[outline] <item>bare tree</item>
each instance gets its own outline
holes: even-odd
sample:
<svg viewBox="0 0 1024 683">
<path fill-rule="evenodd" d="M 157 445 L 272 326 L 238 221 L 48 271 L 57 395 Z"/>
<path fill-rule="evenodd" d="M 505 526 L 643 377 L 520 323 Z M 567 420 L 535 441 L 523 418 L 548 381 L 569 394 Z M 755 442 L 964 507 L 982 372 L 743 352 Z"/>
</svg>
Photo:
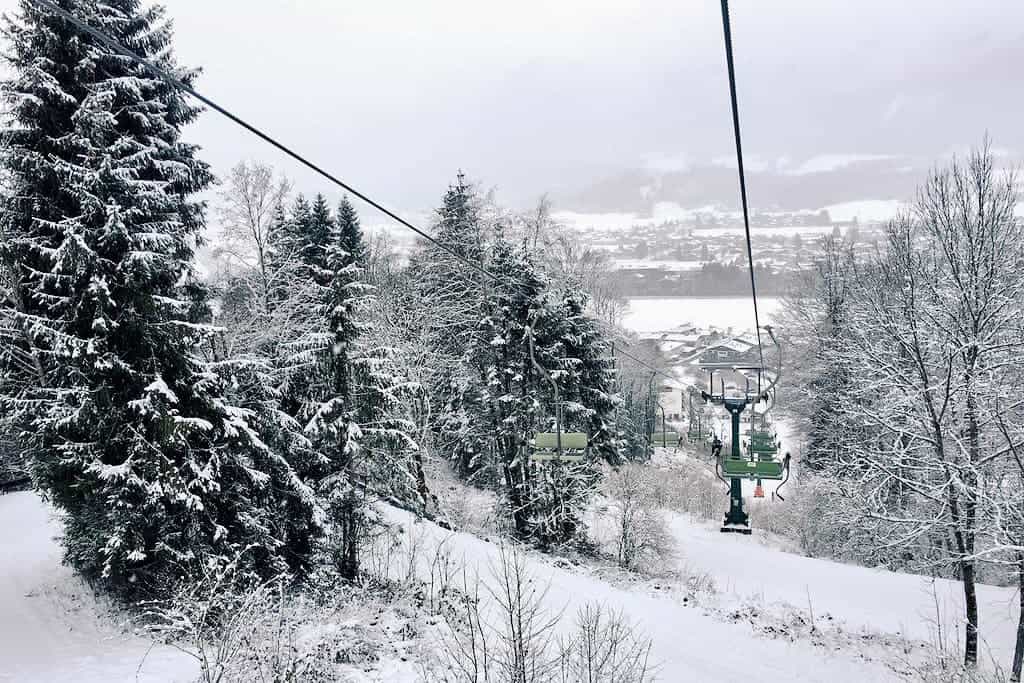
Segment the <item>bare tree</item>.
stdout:
<svg viewBox="0 0 1024 683">
<path fill-rule="evenodd" d="M 986 530 L 992 535 L 989 559 L 1010 566 L 1016 575 L 1019 606 L 1019 615 L 1014 652 L 1010 669 L 1010 681 L 1020 682 L 1024 663 L 1024 497 L 1020 494 L 1024 487 L 1024 414 L 1016 410 L 1011 423 L 1000 414 L 998 420 L 999 431 L 1011 456 L 1001 476 L 993 478 L 984 492 L 986 502 L 993 517 L 993 522 Z"/>
<path fill-rule="evenodd" d="M 219 251 L 232 262 L 254 272 L 258 286 L 258 296 L 265 311 L 269 306 L 269 302 L 276 274 L 270 266 L 274 237 L 275 220 L 282 215 L 284 205 L 291 190 L 291 183 L 284 177 L 276 177 L 273 167 L 264 163 L 241 161 L 231 170 L 220 193 L 221 202 L 219 209 L 221 228 Z"/>
<path fill-rule="evenodd" d="M 523 240 L 538 257 L 546 272 L 553 278 L 556 289 L 581 289 L 589 295 L 588 305 L 591 312 L 609 329 L 620 325 L 627 306 L 622 290 L 614 276 L 614 268 L 607 254 L 584 243 L 576 233 L 553 218 L 551 214 L 551 204 L 546 195 L 541 197 L 533 211 L 519 217 L 516 223 Z"/>
<path fill-rule="evenodd" d="M 498 681 L 505 683 L 544 683 L 556 680 L 559 664 L 559 653 L 555 652 L 555 630 L 562 613 L 548 609 L 549 584 L 540 583 L 531 570 L 526 555 L 520 550 L 502 545 L 495 561 L 490 564 L 490 580 L 482 582 L 463 573 L 462 593 L 455 609 L 446 614 L 450 631 L 442 640 L 442 652 L 455 672 L 455 680 L 471 683 Z"/>
<path fill-rule="evenodd" d="M 971 155 L 965 166 L 957 162 L 932 174 L 920 192 L 914 212 L 890 224 L 886 249 L 860 270 L 854 308 L 855 325 L 840 354 L 855 377 L 842 408 L 847 420 L 867 428 L 873 437 L 846 448 L 846 468 L 862 473 L 871 511 L 886 546 L 903 548 L 922 541 L 933 548 L 935 562 L 951 564 L 963 586 L 966 622 L 964 662 L 969 668 L 977 664 L 979 615 L 976 593 L 980 492 L 1008 450 L 995 447 L 994 431 L 1003 387 L 998 380 L 1006 367 L 1021 368 L 1024 343 L 1016 328 L 1024 286 L 1021 225 L 1014 215 L 1016 199 L 1012 178 L 998 175 L 987 147 Z"/>
<path fill-rule="evenodd" d="M 655 679 L 649 660 L 651 645 L 650 639 L 638 634 L 622 613 L 613 611 L 598 604 L 587 604 L 578 611 L 576 619 L 576 630 L 573 636 L 562 642 L 561 671 L 560 680 L 566 683 L 646 683 Z"/>
<path fill-rule="evenodd" d="M 483 582 L 463 571 L 461 591 L 445 615 L 449 630 L 441 636 L 441 654 L 451 673 L 433 672 L 442 680 L 475 683 L 494 682 L 513 683 L 646 683 L 654 679 L 649 661 L 651 640 L 639 632 L 623 615 L 598 604 L 585 604 L 577 613 L 574 628 L 565 628 L 562 622 L 563 613 L 550 608 L 549 584 L 541 583 L 529 566 L 527 555 L 518 550 L 502 546 L 496 559 L 490 566 L 490 579 Z M 555 631 L 563 631 L 557 639 Z"/>
<path fill-rule="evenodd" d="M 657 470 L 634 464 L 626 464 L 607 476 L 605 486 L 614 520 L 616 537 L 615 546 L 617 560 L 620 566 L 626 569 L 636 569 L 645 562 L 661 563 L 672 556 L 673 543 L 664 518 L 664 512 L 657 506 L 656 481 L 661 475 Z"/>
</svg>

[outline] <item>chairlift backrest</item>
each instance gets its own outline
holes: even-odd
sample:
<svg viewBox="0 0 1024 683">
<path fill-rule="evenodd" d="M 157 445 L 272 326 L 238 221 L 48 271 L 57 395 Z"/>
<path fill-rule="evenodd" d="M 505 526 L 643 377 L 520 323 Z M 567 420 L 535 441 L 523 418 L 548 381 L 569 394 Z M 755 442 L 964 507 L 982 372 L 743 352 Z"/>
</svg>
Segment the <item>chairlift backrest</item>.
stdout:
<svg viewBox="0 0 1024 683">
<path fill-rule="evenodd" d="M 587 433 L 566 432 L 561 434 L 561 446 L 563 450 L 585 450 L 590 442 Z M 534 447 L 538 449 L 551 450 L 556 450 L 558 447 L 558 434 L 551 432 L 543 432 L 535 434 L 534 443 Z"/>
</svg>

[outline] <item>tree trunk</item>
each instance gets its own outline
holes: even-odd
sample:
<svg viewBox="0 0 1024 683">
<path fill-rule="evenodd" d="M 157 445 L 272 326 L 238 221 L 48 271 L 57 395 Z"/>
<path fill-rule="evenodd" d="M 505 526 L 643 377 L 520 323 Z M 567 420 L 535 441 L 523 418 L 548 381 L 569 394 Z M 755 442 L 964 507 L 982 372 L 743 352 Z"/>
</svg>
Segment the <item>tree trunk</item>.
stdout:
<svg viewBox="0 0 1024 683">
<path fill-rule="evenodd" d="M 418 449 L 412 452 L 412 465 L 413 473 L 416 483 L 417 494 L 420 500 L 423 514 L 427 513 L 430 507 L 431 495 L 425 476 L 425 471 L 423 463 L 422 452 Z"/>
<path fill-rule="evenodd" d="M 524 504 L 523 487 L 509 464 L 504 464 L 504 471 L 508 489 L 510 502 L 512 506 L 512 514 L 516 532 L 521 538 L 527 538 L 529 530 L 528 516 Z"/>
<path fill-rule="evenodd" d="M 962 520 L 960 506 L 955 492 L 949 491 L 950 513 L 954 527 L 952 533 L 958 560 L 955 566 L 959 571 L 959 579 L 962 583 L 965 600 L 966 621 L 965 636 L 964 666 L 969 669 L 976 668 L 978 656 L 978 610 L 976 590 L 975 563 L 972 558 L 972 551 L 968 548 L 969 537 L 965 537 L 965 533 L 960 526 Z"/>
<path fill-rule="evenodd" d="M 359 559 L 359 549 L 363 539 L 363 511 L 361 503 L 354 488 L 343 494 L 344 498 L 340 504 L 338 512 L 340 532 L 340 542 L 336 556 L 336 567 L 341 578 L 347 581 L 354 582 L 358 580 L 360 572 Z"/>
<path fill-rule="evenodd" d="M 973 367 L 977 359 L 977 350 L 972 346 L 968 354 L 969 370 L 965 379 L 967 388 L 966 415 L 968 422 L 968 443 L 971 468 L 963 476 L 965 490 L 964 513 L 965 527 L 959 539 L 961 558 L 973 556 L 975 549 L 975 538 L 977 507 L 978 476 L 974 467 L 981 455 L 980 432 L 978 421 L 978 411 L 973 391 L 974 383 Z M 965 634 L 965 667 L 976 667 L 978 657 L 978 612 L 974 561 L 961 559 L 965 597 L 967 622 Z"/>
<path fill-rule="evenodd" d="M 1016 683 L 1021 681 L 1022 665 L 1024 662 L 1024 553 L 1018 553 L 1018 565 L 1017 569 L 1018 577 L 1018 592 L 1020 613 L 1018 623 L 1015 649 L 1011 669 L 1010 681 Z"/>
<path fill-rule="evenodd" d="M 961 569 L 961 579 L 964 591 L 966 611 L 965 646 L 964 659 L 964 665 L 968 668 L 976 668 L 978 657 L 978 610 L 975 573 L 975 563 L 971 560 L 961 560 L 959 564 Z"/>
</svg>

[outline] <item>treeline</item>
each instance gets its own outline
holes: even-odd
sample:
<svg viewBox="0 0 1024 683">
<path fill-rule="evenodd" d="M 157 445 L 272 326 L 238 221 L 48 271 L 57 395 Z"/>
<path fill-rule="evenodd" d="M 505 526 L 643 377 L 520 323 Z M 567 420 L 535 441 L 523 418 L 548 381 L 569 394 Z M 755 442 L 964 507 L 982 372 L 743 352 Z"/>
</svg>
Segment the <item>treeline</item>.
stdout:
<svg viewBox="0 0 1024 683">
<path fill-rule="evenodd" d="M 850 244 L 831 240 L 799 292 L 788 300 L 783 325 L 794 360 L 788 400 L 810 437 L 800 465 L 808 486 L 804 533 L 816 553 L 954 578 L 963 583 L 965 611 L 965 664 L 975 667 L 979 655 L 977 587 L 979 576 L 1024 586 L 1024 465 L 1024 416 L 1019 388 L 1024 362 L 1024 227 L 1015 212 L 1018 197 L 1013 175 L 996 168 L 988 147 L 933 173 L 920 190 L 912 211 L 889 224 L 882 248 L 872 254 L 856 253 Z M 1018 681 L 1024 656 L 1024 621 L 1010 672 Z"/>
<path fill-rule="evenodd" d="M 0 419 L 8 462 L 30 473 L 35 487 L 65 513 L 65 560 L 97 585 L 128 601 L 169 597 L 194 577 L 227 571 L 239 586 L 283 576 L 301 580 L 326 560 L 341 580 L 360 574 L 360 550 L 375 520 L 372 501 L 382 497 L 422 514 L 441 515 L 429 486 L 428 461 L 447 461 L 465 481 L 499 491 L 517 537 L 547 547 L 574 542 L 602 465 L 647 456 L 653 378 L 612 353 L 624 301 L 608 284 L 608 261 L 551 222 L 544 204 L 528 216 L 514 216 L 488 203 L 461 175 L 444 196 L 431 229 L 434 241 L 421 243 L 407 264 L 381 242 L 366 244 L 356 211 L 347 200 L 307 199 L 265 164 L 241 163 L 223 181 L 214 213 L 212 267 L 201 275 L 195 263 L 207 223 L 207 207 L 197 196 L 212 186 L 214 173 L 180 134 L 200 113 L 177 90 L 27 1 L 7 26 L 11 70 L 2 86 L 13 104 L 0 160 L 4 173 L 0 225 Z M 176 65 L 164 13 L 133 0 L 77 0 L 75 15 L 191 83 L 196 72 Z M 589 458 L 577 464 L 537 463 L 529 458 L 532 433 L 554 430 L 560 402 L 563 430 L 587 432 Z"/>
</svg>

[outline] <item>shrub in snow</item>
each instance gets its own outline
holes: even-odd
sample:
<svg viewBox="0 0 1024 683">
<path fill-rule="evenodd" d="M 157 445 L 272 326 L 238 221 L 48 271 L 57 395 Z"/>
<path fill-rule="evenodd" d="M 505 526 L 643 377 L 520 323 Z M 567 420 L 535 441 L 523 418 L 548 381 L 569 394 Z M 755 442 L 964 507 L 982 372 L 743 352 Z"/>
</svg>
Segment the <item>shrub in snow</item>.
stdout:
<svg viewBox="0 0 1024 683">
<path fill-rule="evenodd" d="M 169 600 L 147 604 L 144 615 L 149 632 L 199 661 L 201 683 L 247 683 L 251 681 L 299 681 L 311 683 L 348 680 L 380 667 L 393 673 L 398 668 L 413 669 L 413 663 L 402 667 L 398 662 L 416 658 L 417 642 L 428 627 L 422 611 L 404 599 L 406 595 L 376 588 L 365 588 L 337 583 L 336 578 L 318 573 L 298 588 L 284 576 L 239 589 L 239 581 L 230 575 L 233 567 L 210 572 Z"/>
<path fill-rule="evenodd" d="M 433 669 L 431 679 L 449 682 L 482 683 L 486 681 L 521 683 L 645 683 L 654 679 L 648 660 L 651 641 L 638 633 L 624 617 L 599 605 L 586 605 L 577 613 L 574 625 L 565 624 L 562 612 L 551 610 L 548 587 L 531 572 L 525 555 L 516 549 L 502 546 L 497 560 L 490 568 L 490 577 L 484 580 L 463 574 L 459 593 L 445 613 L 448 630 L 441 633 L 441 663 Z"/>
<path fill-rule="evenodd" d="M 587 683 L 644 683 L 655 680 L 653 668 L 650 659 L 651 643 L 649 639 L 639 634 L 621 612 L 616 612 L 597 604 L 587 604 L 579 610 L 576 616 L 574 633 L 560 642 L 559 680 L 564 683 L 583 681 Z"/>
<path fill-rule="evenodd" d="M 725 496 L 725 486 L 714 474 L 710 465 L 691 455 L 668 466 L 657 466 L 651 478 L 651 490 L 652 500 L 659 506 L 665 509 L 688 513 L 699 519 L 718 519 L 723 511 L 723 496 Z"/>
<path fill-rule="evenodd" d="M 608 502 L 608 515 L 613 519 L 615 556 L 620 566 L 627 569 L 634 569 L 662 564 L 673 556 L 673 541 L 654 492 L 660 474 L 659 470 L 635 464 L 627 464 L 608 474 L 603 486 Z"/>
</svg>

